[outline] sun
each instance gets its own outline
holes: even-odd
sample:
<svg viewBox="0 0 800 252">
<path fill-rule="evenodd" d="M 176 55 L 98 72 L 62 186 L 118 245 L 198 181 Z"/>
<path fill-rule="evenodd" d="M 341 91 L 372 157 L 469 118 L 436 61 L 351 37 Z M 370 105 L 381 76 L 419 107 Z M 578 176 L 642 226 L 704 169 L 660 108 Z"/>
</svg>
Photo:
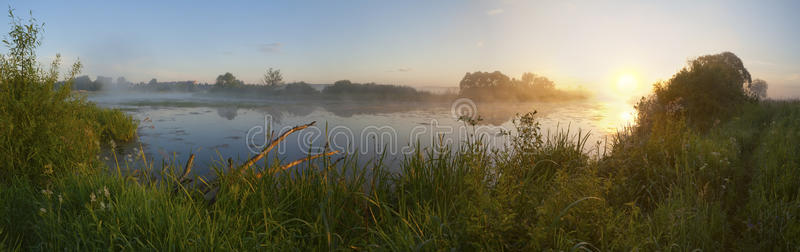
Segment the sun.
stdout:
<svg viewBox="0 0 800 252">
<path fill-rule="evenodd" d="M 637 88 L 638 84 L 637 80 L 633 74 L 624 74 L 619 77 L 619 78 L 617 82 L 617 87 L 618 91 L 623 92 L 628 92 L 633 91 Z"/>
</svg>

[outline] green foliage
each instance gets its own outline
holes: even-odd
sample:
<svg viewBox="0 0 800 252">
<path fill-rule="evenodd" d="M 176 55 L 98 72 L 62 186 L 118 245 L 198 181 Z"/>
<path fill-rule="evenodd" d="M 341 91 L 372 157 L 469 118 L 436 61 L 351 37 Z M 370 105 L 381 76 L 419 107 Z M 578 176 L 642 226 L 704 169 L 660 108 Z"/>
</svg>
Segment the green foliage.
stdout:
<svg viewBox="0 0 800 252">
<path fill-rule="evenodd" d="M 80 167 L 91 165 L 99 149 L 101 134 L 107 135 L 108 139 L 127 140 L 131 138 L 136 128 L 130 117 L 119 111 L 104 111 L 78 97 L 72 96 L 70 88 L 75 75 L 80 69 L 80 63 L 74 64 L 63 87 L 58 88 L 54 87 L 59 77 L 60 55 L 53 61 L 49 69 L 42 68 L 36 60 L 35 48 L 40 44 L 41 26 L 31 19 L 24 23 L 10 12 L 12 23 L 12 30 L 4 42 L 10 51 L 0 57 L 0 147 L 0 182 L 7 182 L 17 177 L 41 182 Z"/>
<path fill-rule="evenodd" d="M 530 73 L 524 73 L 520 79 L 512 79 L 498 71 L 492 72 L 479 72 L 466 73 L 460 82 L 459 86 L 460 90 L 460 95 L 474 99 L 490 101 L 497 100 L 507 101 L 552 100 L 559 100 L 582 99 L 588 97 L 584 93 L 577 91 L 569 92 L 556 89 L 554 82 L 545 77 Z"/>
<path fill-rule="evenodd" d="M 347 97 L 363 99 L 386 100 L 386 99 L 395 100 L 415 100 L 424 99 L 431 95 L 430 93 L 417 90 L 411 87 L 405 86 L 389 85 L 370 83 L 363 84 L 357 83 L 353 83 L 348 80 L 339 80 L 330 86 L 326 86 L 322 91 L 323 94 L 329 97 Z"/>
<path fill-rule="evenodd" d="M 766 92 L 766 83 L 760 80 L 755 87 L 749 73 L 741 61 L 735 54 L 728 52 L 703 56 L 689 62 L 688 66 L 683 69 L 666 82 L 656 84 L 651 96 L 641 101 L 637 106 L 639 113 L 639 123 L 644 127 L 650 127 L 650 124 L 665 120 L 673 120 L 678 116 L 685 116 L 688 125 L 699 130 L 704 131 L 718 124 L 720 120 L 726 120 L 738 111 L 745 102 L 758 100 L 761 94 Z"/>
<path fill-rule="evenodd" d="M 226 73 L 218 76 L 215 84 L 217 88 L 237 88 L 242 86 L 245 84 L 240 80 L 239 80 L 229 72 L 226 72 Z"/>
</svg>

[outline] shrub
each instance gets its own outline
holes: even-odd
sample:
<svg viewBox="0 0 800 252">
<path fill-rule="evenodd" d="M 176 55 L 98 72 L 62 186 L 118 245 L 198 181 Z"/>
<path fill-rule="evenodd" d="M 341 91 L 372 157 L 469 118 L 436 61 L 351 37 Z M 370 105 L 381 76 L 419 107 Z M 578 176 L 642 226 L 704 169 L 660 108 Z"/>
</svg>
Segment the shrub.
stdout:
<svg viewBox="0 0 800 252">
<path fill-rule="evenodd" d="M 675 120 L 679 116 L 685 116 L 689 125 L 702 131 L 706 130 L 731 116 L 739 110 L 744 103 L 758 98 L 747 94 L 746 89 L 751 87 L 752 81 L 750 74 L 736 55 L 730 52 L 726 52 L 718 54 L 702 56 L 689 62 L 688 66 L 684 68 L 673 76 L 670 80 L 656 84 L 650 97 L 642 99 L 637 106 L 639 113 L 638 124 L 646 128 L 661 120 Z M 661 119 L 657 117 L 667 117 Z"/>
<path fill-rule="evenodd" d="M 52 62 L 48 70 L 38 64 L 35 51 L 40 44 L 40 33 L 42 28 L 32 17 L 26 24 L 9 12 L 12 22 L 12 29 L 4 43 L 10 49 L 7 53 L 0 56 L 0 180 L 7 182 L 13 177 L 20 177 L 42 182 L 46 177 L 53 177 L 78 167 L 90 166 L 99 150 L 99 145 L 102 135 L 112 139 L 129 140 L 135 131 L 135 122 L 118 110 L 109 110 L 101 109 L 79 97 L 72 96 L 71 86 L 75 76 L 81 68 L 80 62 L 74 64 L 64 85 L 59 88 L 54 87 L 59 78 L 60 55 Z"/>
</svg>

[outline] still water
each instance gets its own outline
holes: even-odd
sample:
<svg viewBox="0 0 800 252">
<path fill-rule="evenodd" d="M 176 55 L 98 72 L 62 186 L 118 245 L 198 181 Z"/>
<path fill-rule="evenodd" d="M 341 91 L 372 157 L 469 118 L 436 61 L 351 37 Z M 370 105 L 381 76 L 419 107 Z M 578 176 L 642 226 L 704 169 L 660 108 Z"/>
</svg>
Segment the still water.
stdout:
<svg viewBox="0 0 800 252">
<path fill-rule="evenodd" d="M 193 173 L 203 175 L 211 173 L 213 165 L 218 166 L 229 157 L 241 162 L 258 153 L 269 141 L 271 131 L 276 136 L 292 127 L 316 121 L 316 125 L 289 136 L 270 156 L 286 162 L 322 152 L 327 142 L 328 148 L 352 155 L 358 154 L 360 163 L 365 164 L 383 155 L 386 166 L 396 166 L 406 153 L 413 152 L 415 148 L 431 148 L 434 143 L 442 143 L 456 146 L 471 137 L 481 137 L 483 141 L 495 148 L 504 148 L 508 138 L 501 131 L 513 131 L 512 119 L 518 114 L 534 111 L 544 133 L 569 129 L 572 134 L 591 132 L 586 151 L 591 152 L 603 147 L 603 142 L 620 127 L 630 122 L 633 110 L 631 105 L 623 103 L 591 101 L 552 103 L 475 103 L 466 99 L 428 103 L 408 102 L 381 102 L 289 100 L 252 100 L 228 98 L 218 98 L 189 94 L 129 94 L 121 95 L 93 94 L 88 98 L 102 106 L 122 109 L 140 121 L 137 141 L 118 145 L 116 151 L 118 163 L 127 162 L 130 168 L 142 164 L 137 155 L 141 147 L 150 162 L 185 162 L 192 153 L 196 155 Z M 473 127 L 457 119 L 459 115 L 480 116 L 483 120 Z M 114 161 L 113 156 L 106 152 L 100 159 Z"/>
</svg>

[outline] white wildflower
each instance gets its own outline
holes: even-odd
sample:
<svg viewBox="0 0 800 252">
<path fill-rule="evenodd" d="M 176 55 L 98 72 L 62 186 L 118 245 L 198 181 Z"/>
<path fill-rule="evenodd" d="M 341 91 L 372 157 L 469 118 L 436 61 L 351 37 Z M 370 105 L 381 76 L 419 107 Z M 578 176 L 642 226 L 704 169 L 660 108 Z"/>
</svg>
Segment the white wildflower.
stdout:
<svg viewBox="0 0 800 252">
<path fill-rule="evenodd" d="M 106 197 L 110 197 L 110 193 L 106 186 L 104 186 L 103 190 L 104 194 Z"/>
<path fill-rule="evenodd" d="M 105 203 L 104 202 L 100 202 L 101 209 L 105 209 L 106 207 Z"/>
<path fill-rule="evenodd" d="M 41 208 L 39 209 L 42 214 L 46 213 L 48 211 L 44 208 Z"/>
<path fill-rule="evenodd" d="M 90 202 L 94 202 L 96 201 L 96 197 L 93 191 L 90 195 Z"/>
<path fill-rule="evenodd" d="M 48 189 L 44 189 L 40 191 L 42 192 L 41 193 L 49 197 L 49 196 L 53 194 L 54 193 L 50 190 Z"/>
<path fill-rule="evenodd" d="M 59 193 L 58 198 L 59 203 L 63 203 L 63 199 L 61 193 L 60 195 Z"/>
</svg>

